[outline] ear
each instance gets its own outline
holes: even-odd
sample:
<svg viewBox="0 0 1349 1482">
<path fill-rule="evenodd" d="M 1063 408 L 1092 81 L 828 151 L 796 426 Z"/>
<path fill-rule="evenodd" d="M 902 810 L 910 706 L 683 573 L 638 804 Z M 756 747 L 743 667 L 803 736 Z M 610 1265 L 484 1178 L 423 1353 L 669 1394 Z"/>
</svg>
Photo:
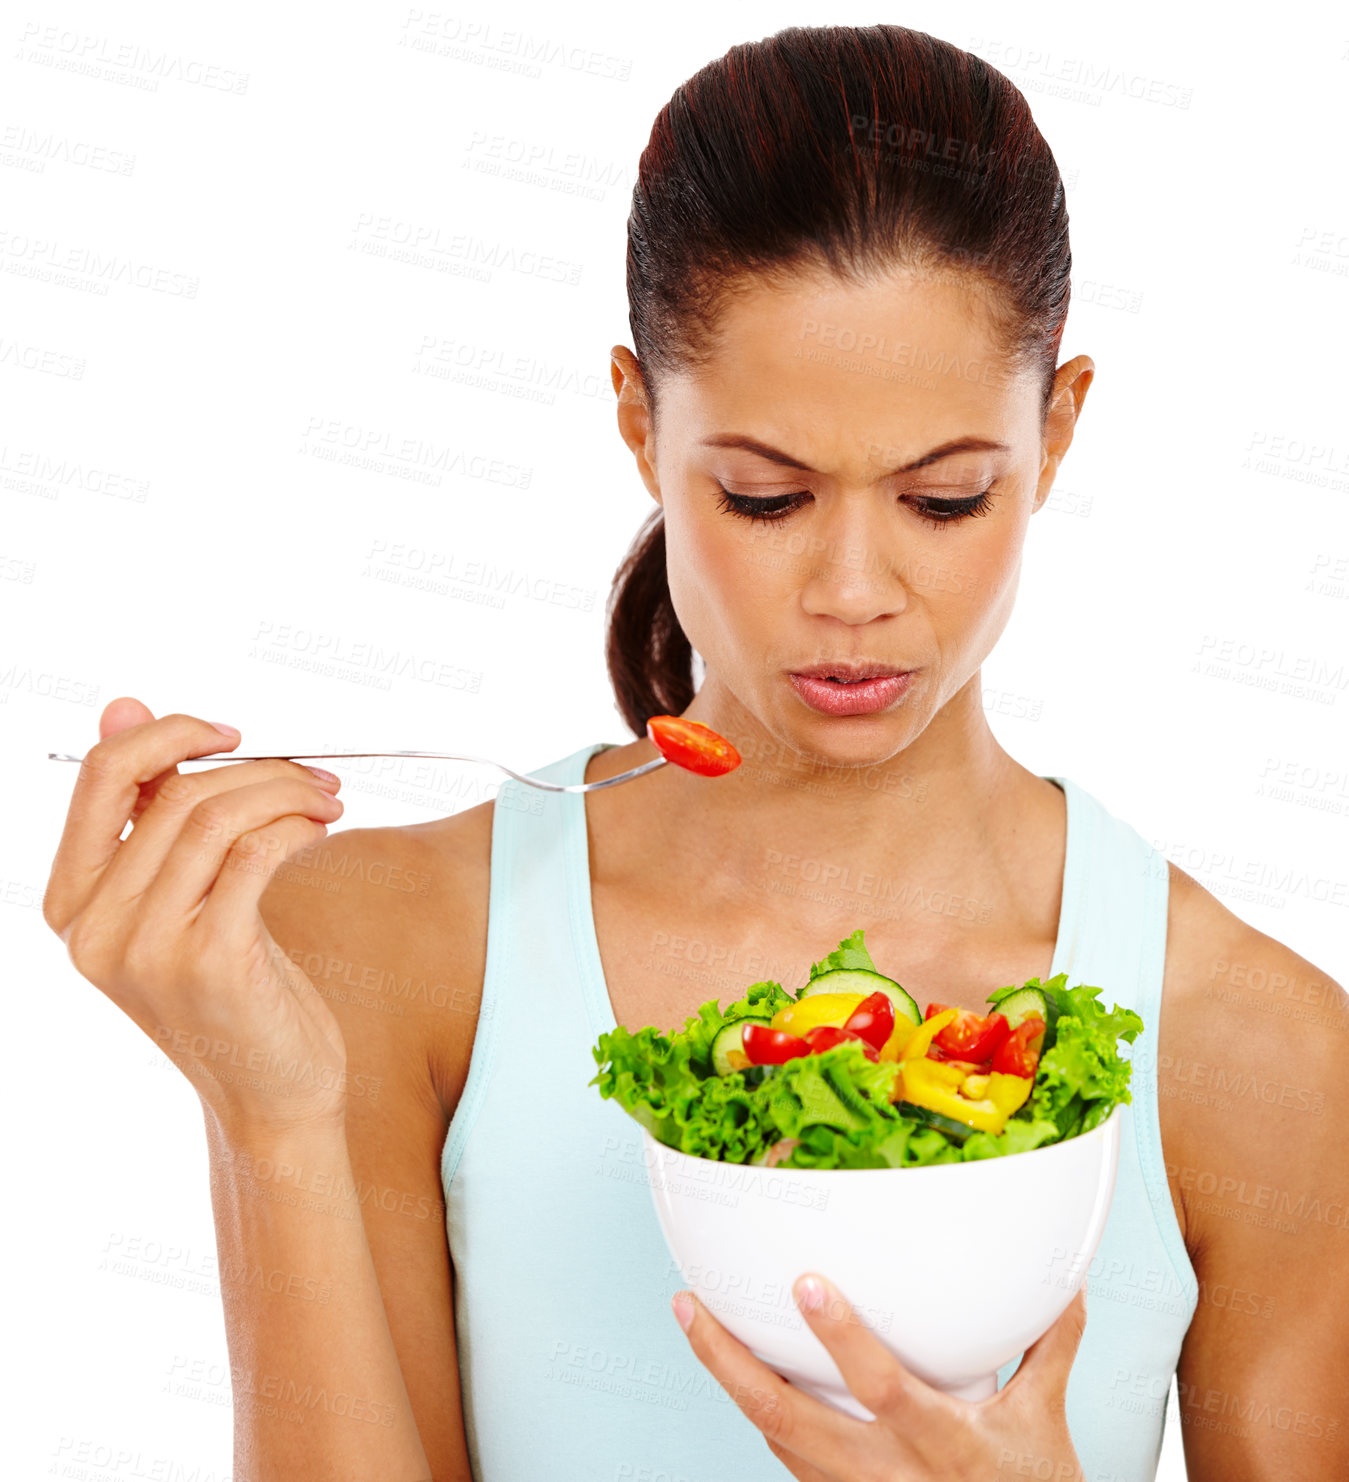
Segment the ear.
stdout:
<svg viewBox="0 0 1349 1482">
<path fill-rule="evenodd" d="M 1051 391 L 1051 402 L 1046 418 L 1043 436 L 1042 464 L 1032 512 L 1039 509 L 1049 496 L 1060 464 L 1071 443 L 1076 423 L 1094 375 L 1094 364 L 1089 356 L 1079 355 L 1057 369 Z"/>
<path fill-rule="evenodd" d="M 611 350 L 611 379 L 618 399 L 617 412 L 620 435 L 634 457 L 643 483 L 657 504 L 662 504 L 658 477 L 655 468 L 655 435 L 644 381 L 639 363 L 631 350 L 623 346 L 614 346 Z"/>
</svg>

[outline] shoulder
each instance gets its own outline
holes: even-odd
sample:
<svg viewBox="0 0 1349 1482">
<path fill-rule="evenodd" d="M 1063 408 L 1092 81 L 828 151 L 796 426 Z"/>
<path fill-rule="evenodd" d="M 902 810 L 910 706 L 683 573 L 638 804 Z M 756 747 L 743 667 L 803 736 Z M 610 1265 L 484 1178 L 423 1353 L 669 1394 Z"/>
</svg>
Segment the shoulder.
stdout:
<svg viewBox="0 0 1349 1482">
<path fill-rule="evenodd" d="M 1248 1179 L 1247 1192 L 1278 1176 L 1325 1181 L 1325 1160 L 1339 1137 L 1336 1107 L 1349 1113 L 1341 1087 L 1349 1033 L 1349 993 L 1324 970 L 1288 946 L 1241 919 L 1185 871 L 1170 863 L 1170 895 L 1162 1021 L 1158 1041 L 1158 1099 L 1169 1177 L 1181 1205 L 1187 1239 L 1225 1240 L 1235 1223 L 1251 1228 L 1232 1189 L 1216 1201 L 1210 1195 L 1236 1174 Z"/>
<path fill-rule="evenodd" d="M 1343 1157 L 1343 1127 L 1349 1119 L 1349 1080 L 1344 1073 L 1349 1037 L 1349 994 L 1318 965 L 1238 917 L 1182 870 L 1171 864 L 1167 959 L 1157 1063 L 1157 1092 L 1167 1178 L 1198 1284 L 1197 1302 L 1177 1365 L 1179 1413 L 1190 1475 L 1344 1475 L 1349 1465 L 1349 1431 L 1338 1432 L 1349 1343 L 1341 1314 L 1349 1304 L 1349 1263 L 1342 1258 L 1349 1221 L 1349 1161 Z"/>
<path fill-rule="evenodd" d="M 269 931 L 289 958 L 309 977 L 339 1020 L 353 1070 L 364 1064 L 430 1082 L 447 1113 L 457 1104 L 472 1047 L 485 963 L 493 801 L 426 824 L 340 830 L 289 857 L 271 881 L 258 906 Z"/>
</svg>

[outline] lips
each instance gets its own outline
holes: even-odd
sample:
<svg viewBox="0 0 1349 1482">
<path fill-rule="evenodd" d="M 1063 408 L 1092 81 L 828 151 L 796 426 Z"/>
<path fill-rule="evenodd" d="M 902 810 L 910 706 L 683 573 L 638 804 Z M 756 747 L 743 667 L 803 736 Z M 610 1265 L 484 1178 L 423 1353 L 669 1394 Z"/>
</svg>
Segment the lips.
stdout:
<svg viewBox="0 0 1349 1482">
<path fill-rule="evenodd" d="M 900 666 L 858 661 L 841 661 L 799 668 L 788 672 L 810 679 L 825 680 L 832 679 L 844 683 L 849 683 L 877 678 L 888 678 L 902 675 L 911 671 Z"/>
<path fill-rule="evenodd" d="M 895 705 L 914 683 L 915 671 L 886 666 L 857 663 L 814 665 L 809 671 L 791 671 L 787 677 L 797 696 L 808 706 L 819 713 L 837 717 L 873 714 Z"/>
</svg>

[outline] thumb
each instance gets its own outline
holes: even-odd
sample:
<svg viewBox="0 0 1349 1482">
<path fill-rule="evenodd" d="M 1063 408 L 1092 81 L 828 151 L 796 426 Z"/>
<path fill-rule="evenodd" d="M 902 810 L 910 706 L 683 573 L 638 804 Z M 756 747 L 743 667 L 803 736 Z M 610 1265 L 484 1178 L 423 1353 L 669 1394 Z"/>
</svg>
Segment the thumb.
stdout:
<svg viewBox="0 0 1349 1482">
<path fill-rule="evenodd" d="M 1025 1350 L 1022 1361 L 1009 1385 L 1025 1378 L 1025 1382 L 1045 1392 L 1062 1394 L 1066 1389 L 1069 1373 L 1075 1360 L 1087 1321 L 1085 1277 L 1070 1302 L 1052 1325 Z"/>
<path fill-rule="evenodd" d="M 134 697 L 124 696 L 110 701 L 101 714 L 99 722 L 100 740 L 155 719 L 150 708 Z M 153 778 L 139 784 L 137 799 L 128 820 L 134 824 L 144 812 L 167 777 L 179 775 L 176 764 Z"/>
<path fill-rule="evenodd" d="M 151 721 L 155 718 L 150 709 L 134 697 L 118 697 L 106 705 L 99 720 L 99 739 L 103 740 L 128 728 Z"/>
</svg>

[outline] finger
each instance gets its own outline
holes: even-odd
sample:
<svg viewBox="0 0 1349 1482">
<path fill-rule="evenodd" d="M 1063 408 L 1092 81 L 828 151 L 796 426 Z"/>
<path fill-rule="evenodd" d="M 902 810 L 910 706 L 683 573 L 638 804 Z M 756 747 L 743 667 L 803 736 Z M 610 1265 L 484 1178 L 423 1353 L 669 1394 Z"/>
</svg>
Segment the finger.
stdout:
<svg viewBox="0 0 1349 1482">
<path fill-rule="evenodd" d="M 323 786 L 312 770 L 296 762 L 280 759 L 269 759 L 222 767 L 193 775 L 173 774 L 165 778 L 152 806 L 148 807 L 103 873 L 91 899 L 103 904 L 128 902 L 147 892 L 165 867 L 168 856 L 196 810 L 208 811 L 217 806 L 211 801 L 225 793 L 268 780 L 284 780 L 309 791 L 293 793 L 294 800 L 309 800 L 310 791 L 318 791 L 331 798 L 336 788 Z M 275 816 L 298 810 L 293 805 L 278 808 Z M 340 807 L 336 813 L 323 815 L 327 822 L 341 813 Z"/>
<path fill-rule="evenodd" d="M 44 919 L 63 937 L 121 845 L 121 836 L 138 798 L 141 786 L 173 768 L 177 760 L 227 750 L 238 744 L 239 736 L 227 737 L 212 724 L 187 715 L 178 714 L 129 726 L 100 740 L 86 755 L 75 784 L 44 900 Z M 110 724 L 125 718 L 125 706 L 119 704 Z"/>
<path fill-rule="evenodd" d="M 251 926 L 256 922 L 258 903 L 275 873 L 286 860 L 302 849 L 319 844 L 329 831 L 326 824 L 313 818 L 287 815 L 241 835 L 224 859 L 197 918 L 198 924 L 211 932 L 215 939 L 225 942 L 236 939 L 242 926 Z"/>
<path fill-rule="evenodd" d="M 793 1289 L 805 1321 L 833 1359 L 850 1391 L 871 1413 L 904 1434 L 911 1433 L 925 1421 L 939 1416 L 946 1421 L 945 1396 L 907 1369 L 865 1325 L 860 1316 L 834 1285 L 816 1273 L 808 1273 L 797 1280 Z"/>
<path fill-rule="evenodd" d="M 310 826 L 304 831 L 311 842 L 323 836 L 316 825 L 334 822 L 342 810 L 342 803 L 315 784 L 288 777 L 268 779 L 236 788 L 227 788 L 200 802 L 185 818 L 158 871 L 141 896 L 141 908 L 146 916 L 175 921 L 194 916 L 215 885 L 227 858 L 243 842 L 238 858 L 252 869 L 279 847 L 283 835 L 268 835 L 268 828 L 291 815 Z M 288 853 L 298 846 L 298 833 L 292 828 L 285 838 Z M 277 857 L 272 870 L 282 861 Z M 236 881 L 233 890 L 243 887 Z"/>
<path fill-rule="evenodd" d="M 775 1441 L 765 1438 L 765 1443 L 770 1451 L 798 1482 L 837 1482 L 837 1474 L 827 1473 L 821 1470 Z"/>
<path fill-rule="evenodd" d="M 1003 1390 L 1009 1391 L 1016 1387 L 1034 1390 L 1041 1401 L 1048 1395 L 1062 1396 L 1066 1390 L 1069 1373 L 1077 1355 L 1087 1318 L 1085 1280 L 1054 1323 L 1037 1339 L 1027 1347 L 1016 1371 Z"/>
<path fill-rule="evenodd" d="M 825 1471 L 828 1477 L 861 1475 L 865 1469 L 869 1424 L 847 1415 L 786 1382 L 727 1331 L 692 1293 L 682 1293 L 693 1306 L 693 1316 L 686 1335 L 695 1355 L 767 1441 Z"/>
<path fill-rule="evenodd" d="M 100 717 L 99 727 L 100 741 L 131 728 L 154 720 L 153 711 L 134 697 L 120 697 L 108 703 Z M 168 777 L 181 775 L 175 764 L 147 781 L 140 783 L 137 798 L 129 816 L 133 823 L 141 816 Z M 237 744 L 237 733 L 233 740 L 226 738 L 220 749 Z"/>
</svg>

